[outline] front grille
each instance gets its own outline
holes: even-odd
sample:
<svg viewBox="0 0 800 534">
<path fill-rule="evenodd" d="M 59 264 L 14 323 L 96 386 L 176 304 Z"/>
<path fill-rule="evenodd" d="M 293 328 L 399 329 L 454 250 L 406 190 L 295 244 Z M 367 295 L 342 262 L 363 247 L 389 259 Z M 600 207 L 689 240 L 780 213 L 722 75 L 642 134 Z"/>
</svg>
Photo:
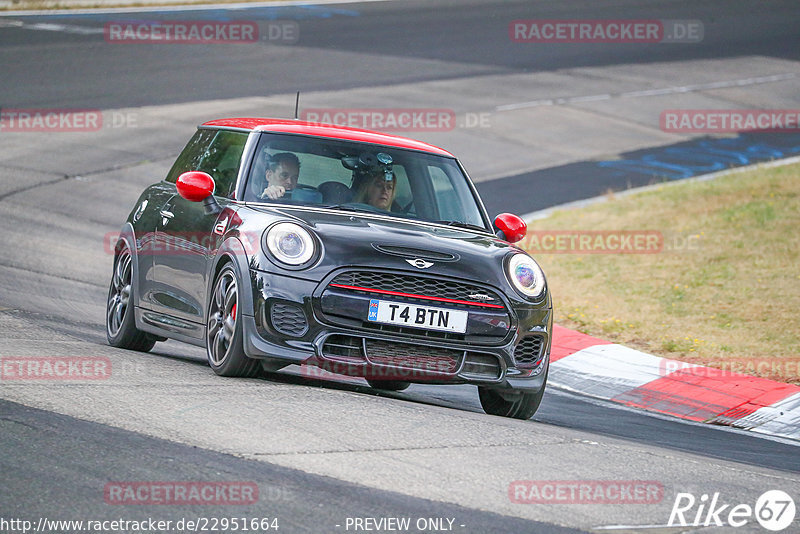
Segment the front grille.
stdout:
<svg viewBox="0 0 800 534">
<path fill-rule="evenodd" d="M 492 304 L 504 307 L 502 299 L 494 292 L 475 285 L 432 278 L 402 274 L 366 271 L 350 271 L 339 275 L 330 283 L 382 291 L 389 291 L 422 296 L 445 299 L 453 299 L 470 302 L 476 304 Z M 478 294 L 489 298 L 476 297 Z"/>
<path fill-rule="evenodd" d="M 308 329 L 308 323 L 303 309 L 296 305 L 281 303 L 273 303 L 270 308 L 270 320 L 273 327 L 276 331 L 287 336 L 300 337 L 306 333 Z"/>
<path fill-rule="evenodd" d="M 495 380 L 501 377 L 502 370 L 498 359 L 492 355 L 479 353 L 468 352 L 466 356 L 466 360 L 463 368 L 459 376 L 472 379 Z"/>
<path fill-rule="evenodd" d="M 322 355 L 327 358 L 342 360 L 340 359 L 365 361 L 362 343 L 363 339 L 359 337 L 346 335 L 331 335 L 324 342 L 322 348 Z"/>
<path fill-rule="evenodd" d="M 458 370 L 463 351 L 426 346 L 367 339 L 365 343 L 368 359 L 375 364 L 439 373 L 452 374 Z"/>
<path fill-rule="evenodd" d="M 523 368 L 530 368 L 535 367 L 541 362 L 543 343 L 543 338 L 540 336 L 530 336 L 522 339 L 517 345 L 514 352 L 514 358 L 518 367 Z"/>
</svg>

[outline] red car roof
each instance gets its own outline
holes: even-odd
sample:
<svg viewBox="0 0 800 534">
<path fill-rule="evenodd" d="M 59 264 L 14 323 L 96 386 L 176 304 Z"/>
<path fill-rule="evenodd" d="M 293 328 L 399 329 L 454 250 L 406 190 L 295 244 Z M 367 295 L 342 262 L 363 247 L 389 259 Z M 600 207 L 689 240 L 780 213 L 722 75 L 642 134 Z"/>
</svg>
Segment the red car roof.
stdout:
<svg viewBox="0 0 800 534">
<path fill-rule="evenodd" d="M 256 118 L 226 118 L 206 122 L 202 126 L 237 128 L 249 130 L 282 133 L 289 133 L 354 141 L 370 143 L 416 150 L 452 157 L 454 156 L 443 149 L 430 144 L 402 137 L 367 130 L 341 126 L 286 119 Z"/>
</svg>

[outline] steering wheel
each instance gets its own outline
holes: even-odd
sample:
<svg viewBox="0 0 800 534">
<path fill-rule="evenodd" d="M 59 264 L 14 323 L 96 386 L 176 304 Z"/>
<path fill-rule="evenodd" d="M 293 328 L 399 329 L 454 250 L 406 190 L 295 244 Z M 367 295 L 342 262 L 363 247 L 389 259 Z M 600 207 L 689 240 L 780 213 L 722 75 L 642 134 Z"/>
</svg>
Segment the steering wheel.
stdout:
<svg viewBox="0 0 800 534">
<path fill-rule="evenodd" d="M 317 187 L 306 184 L 296 184 L 293 190 L 291 191 L 298 190 L 317 191 Z"/>
<path fill-rule="evenodd" d="M 287 191 L 286 196 L 289 199 L 297 201 L 318 203 L 322 201 L 322 195 L 316 187 L 305 184 L 298 184 L 291 190 Z"/>
</svg>

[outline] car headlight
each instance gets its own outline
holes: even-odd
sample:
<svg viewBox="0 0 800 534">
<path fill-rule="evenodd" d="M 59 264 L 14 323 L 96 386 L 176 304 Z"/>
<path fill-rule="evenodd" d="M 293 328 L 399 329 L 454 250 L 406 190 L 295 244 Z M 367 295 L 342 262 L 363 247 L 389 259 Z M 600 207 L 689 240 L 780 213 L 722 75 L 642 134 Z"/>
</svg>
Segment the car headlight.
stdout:
<svg viewBox="0 0 800 534">
<path fill-rule="evenodd" d="M 289 222 L 284 222 L 273 225 L 266 233 L 264 241 L 269 253 L 280 262 L 292 266 L 299 266 L 307 263 L 315 256 L 316 248 L 316 242 L 308 230 L 297 224 Z"/>
<path fill-rule="evenodd" d="M 508 277 L 512 284 L 519 292 L 528 297 L 537 298 L 541 296 L 544 291 L 546 284 L 544 274 L 538 264 L 531 258 L 524 254 L 514 254 L 507 263 L 507 271 Z"/>
</svg>

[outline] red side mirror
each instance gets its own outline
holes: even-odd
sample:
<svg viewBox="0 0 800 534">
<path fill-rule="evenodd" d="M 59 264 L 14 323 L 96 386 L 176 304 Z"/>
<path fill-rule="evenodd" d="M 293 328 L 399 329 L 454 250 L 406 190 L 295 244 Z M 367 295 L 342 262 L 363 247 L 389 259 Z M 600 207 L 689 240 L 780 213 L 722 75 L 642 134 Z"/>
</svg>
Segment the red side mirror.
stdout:
<svg viewBox="0 0 800 534">
<path fill-rule="evenodd" d="M 177 179 L 176 184 L 178 192 L 184 199 L 194 202 L 199 202 L 204 200 L 214 193 L 215 185 L 213 178 L 207 173 L 196 171 L 182 173 Z"/>
<path fill-rule="evenodd" d="M 526 235 L 527 225 L 519 216 L 508 213 L 502 213 L 497 216 L 494 222 L 496 228 L 502 232 L 505 240 L 511 243 L 517 242 L 523 239 Z"/>
</svg>

